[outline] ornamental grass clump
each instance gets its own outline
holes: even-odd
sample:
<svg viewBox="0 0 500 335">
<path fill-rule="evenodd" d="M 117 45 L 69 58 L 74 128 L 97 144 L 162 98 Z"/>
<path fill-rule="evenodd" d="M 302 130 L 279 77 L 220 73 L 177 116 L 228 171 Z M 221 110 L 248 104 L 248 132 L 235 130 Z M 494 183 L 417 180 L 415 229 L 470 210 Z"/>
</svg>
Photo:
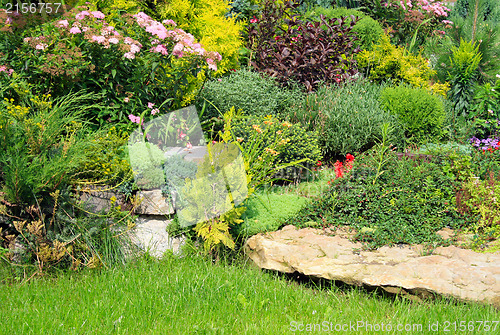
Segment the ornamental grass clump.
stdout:
<svg viewBox="0 0 500 335">
<path fill-rule="evenodd" d="M 91 154 L 97 146 L 88 130 L 88 125 L 83 116 L 86 110 L 96 107 L 93 103 L 98 96 L 88 93 L 75 93 L 54 100 L 49 95 L 39 96 L 32 93 L 32 85 L 15 78 L 10 87 L 15 94 L 5 87 L 0 88 L 0 128 L 0 214 L 4 219 L 0 224 L 0 241 L 2 246 L 10 249 L 9 261 L 26 264 L 36 264 L 37 273 L 42 274 L 48 268 L 55 266 L 62 268 L 97 267 L 124 261 L 126 237 L 116 231 L 127 226 L 134 225 L 129 213 L 124 213 L 114 203 L 108 213 L 95 216 L 74 198 L 75 189 L 82 186 L 79 179 L 86 162 L 92 158 Z"/>
</svg>

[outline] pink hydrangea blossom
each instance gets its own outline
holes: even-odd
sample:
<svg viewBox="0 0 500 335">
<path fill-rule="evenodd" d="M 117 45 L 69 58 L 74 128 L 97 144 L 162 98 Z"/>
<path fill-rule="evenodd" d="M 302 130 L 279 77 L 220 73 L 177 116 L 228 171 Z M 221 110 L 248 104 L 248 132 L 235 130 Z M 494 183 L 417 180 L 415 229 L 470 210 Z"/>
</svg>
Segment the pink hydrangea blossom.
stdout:
<svg viewBox="0 0 500 335">
<path fill-rule="evenodd" d="M 128 52 L 124 54 L 124 57 L 128 59 L 134 59 L 135 57 L 134 53 L 130 52 Z"/>
<path fill-rule="evenodd" d="M 83 32 L 80 30 L 81 29 L 77 27 L 73 27 L 70 29 L 70 33 L 75 34 Z"/>
<path fill-rule="evenodd" d="M 174 47 L 172 53 L 174 55 L 178 57 L 179 58 L 183 57 L 183 51 L 184 47 L 181 43 L 177 43 Z"/>
<path fill-rule="evenodd" d="M 164 45 L 160 44 L 156 46 L 151 48 L 150 51 L 152 52 L 161 53 L 163 55 L 168 55 L 168 51 L 166 47 Z"/>
<path fill-rule="evenodd" d="M 108 39 L 109 43 L 114 44 L 118 44 L 119 42 L 119 40 L 117 38 L 113 37 L 109 39 L 109 41 Z"/>
<path fill-rule="evenodd" d="M 58 21 L 58 22 L 56 26 L 58 27 L 62 27 L 67 28 L 69 24 L 68 20 L 62 20 Z"/>
<path fill-rule="evenodd" d="M 140 50 L 140 46 L 139 46 L 136 44 L 131 44 L 130 47 L 130 52 L 135 53 L 139 52 Z"/>
<path fill-rule="evenodd" d="M 106 38 L 103 36 L 92 36 L 92 41 L 96 42 L 100 44 L 104 44 L 106 42 Z"/>
<path fill-rule="evenodd" d="M 85 18 L 86 16 L 90 16 L 91 14 L 87 11 L 83 11 L 75 15 L 75 17 L 77 20 L 81 20 Z"/>
<path fill-rule="evenodd" d="M 167 30 L 163 25 L 158 23 L 159 22 L 153 21 L 155 22 L 148 26 L 147 26 L 145 30 L 150 33 L 154 36 L 157 36 L 158 38 L 163 40 L 164 39 L 168 36 L 167 31 Z"/>
<path fill-rule="evenodd" d="M 217 71 L 217 65 L 215 63 L 213 59 L 209 58 L 206 59 L 206 60 L 208 64 L 208 67 L 210 70 Z"/>
<path fill-rule="evenodd" d="M 102 12 L 98 11 L 95 11 L 91 12 L 91 13 L 94 18 L 100 19 L 104 19 L 105 17 L 105 16 Z"/>
<path fill-rule="evenodd" d="M 175 27 L 177 26 L 176 22 L 170 19 L 166 19 L 168 20 L 164 20 L 161 22 L 165 25 L 170 25 Z"/>
</svg>

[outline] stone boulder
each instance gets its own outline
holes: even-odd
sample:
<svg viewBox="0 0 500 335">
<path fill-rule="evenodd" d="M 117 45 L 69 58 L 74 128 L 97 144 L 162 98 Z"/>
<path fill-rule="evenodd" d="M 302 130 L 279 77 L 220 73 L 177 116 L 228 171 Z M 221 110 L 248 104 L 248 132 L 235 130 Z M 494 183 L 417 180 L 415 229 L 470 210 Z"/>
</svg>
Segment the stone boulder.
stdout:
<svg viewBox="0 0 500 335">
<path fill-rule="evenodd" d="M 436 248 L 429 256 L 422 246 L 401 245 L 392 247 L 383 247 L 376 250 L 363 251 L 362 244 L 350 241 L 345 234 L 329 236 L 321 230 L 309 228 L 299 230 L 293 226 L 286 226 L 280 231 L 254 235 L 245 243 L 245 252 L 254 263 L 261 268 L 287 273 L 299 273 L 314 277 L 340 281 L 357 286 L 380 287 L 391 293 L 409 294 L 413 297 L 431 297 L 436 294 L 457 298 L 461 300 L 483 302 L 500 307 L 500 252 L 492 253 L 480 253 L 452 246 Z"/>
</svg>

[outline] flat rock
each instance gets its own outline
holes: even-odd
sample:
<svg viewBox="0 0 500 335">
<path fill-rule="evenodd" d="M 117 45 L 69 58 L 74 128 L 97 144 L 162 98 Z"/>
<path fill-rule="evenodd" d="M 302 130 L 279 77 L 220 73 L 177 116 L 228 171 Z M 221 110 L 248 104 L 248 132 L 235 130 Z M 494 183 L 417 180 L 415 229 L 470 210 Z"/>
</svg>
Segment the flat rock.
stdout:
<svg viewBox="0 0 500 335">
<path fill-rule="evenodd" d="M 181 237 L 173 237 L 169 236 L 166 230 L 167 225 L 172 221 L 148 216 L 140 216 L 137 220 L 135 228 L 129 233 L 132 241 L 143 251 L 148 251 L 152 257 L 161 257 L 167 250 L 171 250 L 174 254 L 178 254 L 180 252 L 180 248 L 185 242 L 185 238 Z"/>
<path fill-rule="evenodd" d="M 128 206 L 125 200 L 125 196 L 111 190 L 101 190 L 94 187 L 90 187 L 82 192 L 80 196 L 80 200 L 85 203 L 89 211 L 96 213 L 103 211 L 107 212 L 110 211 L 112 205 L 116 206 L 120 205 L 123 210 Z M 115 198 L 114 202 L 110 199 Z"/>
<path fill-rule="evenodd" d="M 279 231 L 252 236 L 245 244 L 245 252 L 253 262 L 261 268 L 287 273 L 298 272 L 308 276 L 340 281 L 357 286 L 378 286 L 389 292 L 415 295 L 419 297 L 430 297 L 436 294 L 457 298 L 461 300 L 483 302 L 500 307 L 500 252 L 490 253 L 480 253 L 452 246 L 437 248 L 428 256 L 422 246 L 401 245 L 393 247 L 382 247 L 376 250 L 363 251 L 361 243 L 353 242 L 341 235 L 329 236 L 319 229 L 307 228 L 298 230 L 295 226 L 287 226 Z"/>
<path fill-rule="evenodd" d="M 160 189 L 152 189 L 154 190 L 140 191 L 138 194 L 140 199 L 142 199 L 140 204 L 135 210 L 135 214 L 150 215 L 169 215 L 174 213 L 174 207 L 171 201 L 170 201 L 163 196 Z"/>
</svg>

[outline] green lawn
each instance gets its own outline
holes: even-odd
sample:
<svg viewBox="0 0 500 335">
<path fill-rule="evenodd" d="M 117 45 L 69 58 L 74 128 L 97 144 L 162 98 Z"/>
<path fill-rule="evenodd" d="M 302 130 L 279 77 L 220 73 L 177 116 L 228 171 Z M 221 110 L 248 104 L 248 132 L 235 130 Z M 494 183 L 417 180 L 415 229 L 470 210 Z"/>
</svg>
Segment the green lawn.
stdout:
<svg viewBox="0 0 500 335">
<path fill-rule="evenodd" d="M 299 284 L 293 280 L 256 269 L 242 261 L 235 265 L 216 264 L 196 256 L 187 256 L 181 259 L 171 256 L 159 261 L 143 260 L 109 270 L 95 271 L 85 271 L 80 274 L 64 274 L 57 278 L 33 279 L 26 284 L 1 284 L 0 291 L 1 334 L 254 334 L 287 334 L 299 329 L 299 324 L 319 324 L 324 327 L 344 327 L 350 334 L 380 334 L 376 331 L 370 332 L 368 322 L 374 327 L 391 324 L 395 334 L 397 325 L 422 324 L 423 333 L 444 333 L 428 331 L 429 324 L 439 322 L 442 328 L 446 321 L 500 320 L 500 312 L 489 306 L 459 303 L 448 300 L 418 303 L 401 298 L 393 298 L 358 289 Z"/>
</svg>

